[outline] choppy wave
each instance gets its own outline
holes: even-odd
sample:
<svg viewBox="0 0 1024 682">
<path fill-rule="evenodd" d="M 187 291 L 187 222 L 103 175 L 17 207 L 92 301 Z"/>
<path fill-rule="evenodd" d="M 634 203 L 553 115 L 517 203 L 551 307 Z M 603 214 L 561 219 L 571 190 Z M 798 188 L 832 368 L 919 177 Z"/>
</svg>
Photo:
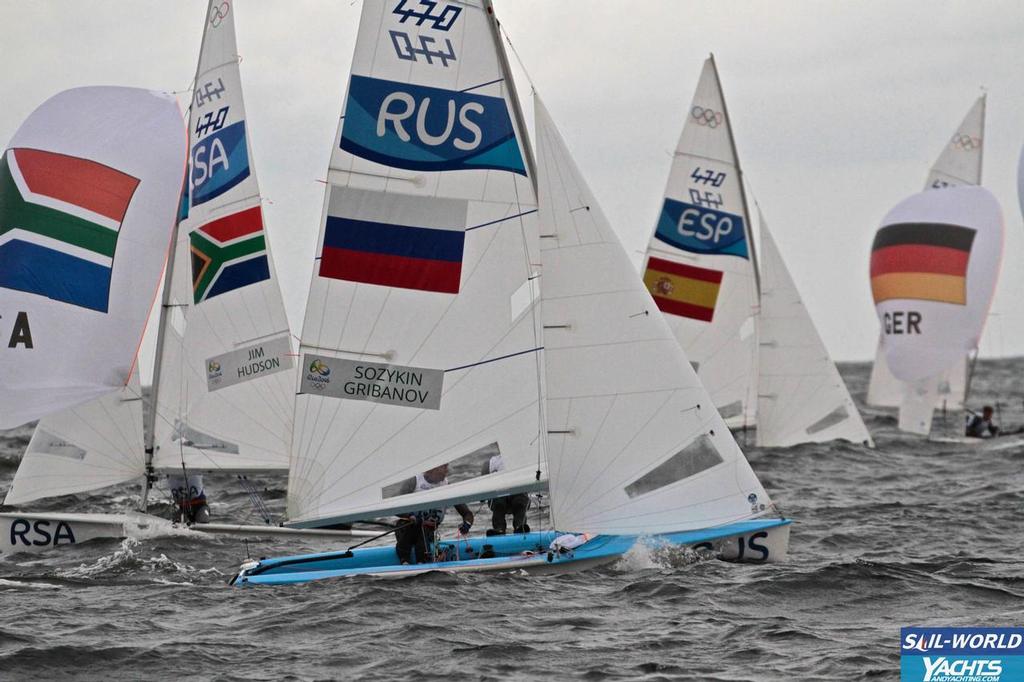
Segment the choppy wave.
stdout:
<svg viewBox="0 0 1024 682">
<path fill-rule="evenodd" d="M 225 583 L 243 558 L 328 548 L 310 541 L 275 539 L 258 543 L 165 529 L 124 539 L 92 542 L 65 551 L 0 560 L 0 679 L 203 677 L 229 679 L 603 679 L 802 680 L 897 679 L 900 625 L 1013 625 L 1024 621 L 1024 551 L 1020 520 L 1024 507 L 1020 444 L 974 449 L 957 443 L 929 443 L 898 433 L 890 411 L 864 410 L 878 449 L 838 443 L 773 450 L 745 448 L 755 469 L 781 509 L 795 520 L 788 563 L 765 566 L 729 564 L 703 554 L 639 546 L 614 565 L 573 575 L 548 577 L 429 574 L 403 581 L 362 578 L 274 589 L 231 589 Z M 1005 427 L 1024 426 L 1020 388 L 1024 360 L 983 363 L 974 386 L 979 402 L 999 402 Z M 125 512 L 138 500 L 134 485 L 113 491 L 51 500 L 39 508 L 99 512 Z M 243 523 L 255 520 L 247 499 L 231 476 L 207 477 L 219 519 Z M 0 489 L 7 486 L 31 429 L 0 434 Z M 286 481 L 279 475 L 258 480 L 273 513 L 283 513 Z M 862 365 L 842 368 L 853 392 L 863 395 L 868 369 Z"/>
</svg>

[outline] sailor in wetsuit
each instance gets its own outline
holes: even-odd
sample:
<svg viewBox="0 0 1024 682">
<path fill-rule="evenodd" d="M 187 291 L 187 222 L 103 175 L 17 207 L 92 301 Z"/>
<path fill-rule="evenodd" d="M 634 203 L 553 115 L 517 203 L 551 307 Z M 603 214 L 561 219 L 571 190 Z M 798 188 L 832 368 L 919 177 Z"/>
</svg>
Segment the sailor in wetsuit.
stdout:
<svg viewBox="0 0 1024 682">
<path fill-rule="evenodd" d="M 436 530 L 445 517 L 445 508 L 437 508 L 399 515 L 399 527 L 396 531 L 396 551 L 401 564 L 428 563 L 433 561 L 432 552 Z M 432 489 L 447 484 L 448 464 L 443 464 L 416 476 L 399 494 L 405 494 Z M 475 517 L 466 504 L 458 504 L 454 507 L 464 521 L 459 527 L 459 532 L 466 535 L 473 523 Z M 413 555 L 415 548 L 415 562 Z"/>
<path fill-rule="evenodd" d="M 968 423 L 966 429 L 966 437 L 985 438 L 994 437 L 998 435 L 999 427 L 992 422 L 993 412 L 993 408 L 987 405 L 983 407 L 982 415 L 975 414 Z"/>
<path fill-rule="evenodd" d="M 507 531 L 507 515 L 513 515 L 513 533 L 527 533 L 531 531 L 526 521 L 527 511 L 530 505 L 529 495 L 525 493 L 518 493 L 488 500 L 488 504 L 492 512 L 492 528 L 487 531 L 487 536 L 504 535 Z M 504 470 L 505 466 L 501 454 L 491 457 L 486 465 L 485 474 L 495 473 Z"/>
<path fill-rule="evenodd" d="M 210 523 L 210 514 L 201 474 L 192 474 L 187 476 L 181 475 L 172 475 L 168 477 L 168 482 L 176 508 L 174 522 L 189 524 L 198 523 Z"/>
</svg>

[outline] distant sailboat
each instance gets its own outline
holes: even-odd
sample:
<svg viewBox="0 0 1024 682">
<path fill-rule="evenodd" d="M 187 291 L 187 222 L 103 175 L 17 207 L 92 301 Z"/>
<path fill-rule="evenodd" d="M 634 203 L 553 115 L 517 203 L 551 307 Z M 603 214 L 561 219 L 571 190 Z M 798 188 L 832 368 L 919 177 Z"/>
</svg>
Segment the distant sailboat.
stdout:
<svg viewBox="0 0 1024 682">
<path fill-rule="evenodd" d="M 930 432 L 941 379 L 954 366 L 962 362 L 967 352 L 977 347 L 995 290 L 1003 250 L 1004 228 L 1000 206 L 990 192 L 978 186 L 959 186 L 936 191 L 930 189 L 905 199 L 887 214 L 873 241 L 870 268 L 872 292 L 883 333 L 882 345 L 888 366 L 904 386 L 899 415 L 900 430 L 926 435 Z"/>
<path fill-rule="evenodd" d="M 925 185 L 925 189 L 940 189 L 948 187 L 980 185 L 982 180 L 983 150 L 985 132 L 986 95 L 982 95 L 974 103 L 930 170 Z M 881 331 L 868 389 L 867 404 L 880 407 L 898 407 L 903 399 L 904 386 L 889 369 L 882 344 L 884 335 Z M 962 362 L 953 364 L 938 381 L 936 404 L 937 409 L 961 410 L 965 405 L 967 378 L 974 350 Z"/>
<path fill-rule="evenodd" d="M 761 231 L 761 304 L 758 319 L 759 342 L 757 427 L 756 442 L 759 447 L 785 447 L 806 442 L 824 442 L 837 439 L 874 446 L 871 437 L 799 294 L 763 217 L 759 216 Z"/>
<path fill-rule="evenodd" d="M 6 504 L 21 504 L 45 497 L 92 490 L 132 480 L 144 480 L 142 508 L 145 512 L 150 485 L 158 472 L 177 474 L 208 470 L 245 472 L 287 469 L 295 375 L 290 333 L 264 227 L 260 197 L 248 143 L 231 1 L 211 0 L 208 6 L 189 119 L 190 175 L 166 269 L 148 421 L 145 430 L 137 367 L 124 390 L 44 418 L 37 427 L 7 496 Z M 120 520 L 98 529 L 96 517 L 89 517 L 90 533 L 121 535 Z M 210 524 L 206 530 L 226 530 L 221 524 Z M 160 272 L 160 263 L 152 263 L 153 272 Z"/>
<path fill-rule="evenodd" d="M 321 233 L 320 266 L 314 277 L 303 335 L 304 370 L 289 502 L 298 513 L 297 526 L 443 506 L 533 488 L 549 477 L 554 526 L 582 533 L 567 551 L 547 551 L 557 534 L 552 531 L 443 542 L 447 561 L 401 566 L 392 547 L 248 561 L 233 581 L 237 585 L 290 583 L 359 574 L 409 575 L 426 571 L 571 570 L 615 560 L 646 534 L 657 534 L 662 542 L 706 546 L 727 541 L 732 557 L 774 561 L 786 555 L 789 521 L 764 518 L 773 506 L 692 370 L 581 177 L 542 103 L 536 102 L 539 161 L 533 164 L 490 2 L 430 5 L 410 24 L 407 2 L 365 2 L 345 115 L 333 157 Z M 444 287 L 435 277 L 418 277 L 422 263 L 378 258 L 422 244 L 422 221 L 442 218 L 453 196 L 472 196 L 471 212 L 425 228 L 459 234 L 458 271 Z M 500 137 L 477 136 L 476 144 L 440 146 L 429 161 L 421 153 L 424 134 L 443 126 L 422 126 L 401 136 L 400 120 L 426 108 L 430 101 L 449 102 L 448 129 L 456 135 L 453 111 L 477 109 L 476 126 Z M 428 468 L 459 461 L 490 440 L 509 463 L 508 471 L 480 475 L 406 495 L 389 494 L 399 482 Z M 440 61 L 419 63 L 394 82 L 409 45 L 442 46 L 487 88 L 485 96 Z M 482 162 L 476 150 L 489 142 L 505 149 Z M 406 102 L 402 119 L 387 116 L 394 101 Z M 376 378 L 378 390 L 359 390 L 363 377 Z M 421 393 L 408 396 L 412 378 Z M 331 340 L 322 330 L 341 329 Z M 358 320 L 376 320 L 372 330 Z M 375 245 L 370 254 L 351 253 Z"/>
<path fill-rule="evenodd" d="M 769 262 L 758 263 L 740 167 L 714 58 L 706 60 L 675 154 L 661 212 L 647 250 L 643 278 L 647 286 L 729 427 L 757 427 L 758 446 L 777 447 L 841 438 L 870 445 L 870 436 L 843 382 L 818 335 L 762 219 L 762 232 L 772 250 Z M 786 331 L 789 324 L 797 325 L 801 332 Z M 765 277 L 772 277 L 766 290 Z"/>
</svg>

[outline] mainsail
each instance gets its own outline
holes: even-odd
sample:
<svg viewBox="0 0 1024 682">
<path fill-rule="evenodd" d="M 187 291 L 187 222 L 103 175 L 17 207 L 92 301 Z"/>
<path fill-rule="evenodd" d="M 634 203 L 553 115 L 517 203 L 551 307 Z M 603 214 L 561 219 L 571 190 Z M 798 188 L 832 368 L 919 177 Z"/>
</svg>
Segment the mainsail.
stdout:
<svg viewBox="0 0 1024 682">
<path fill-rule="evenodd" d="M 415 3 L 407 0 L 364 1 L 345 106 L 331 158 L 313 274 L 302 333 L 300 393 L 297 397 L 287 510 L 291 526 L 319 526 L 544 486 L 546 471 L 541 433 L 541 336 L 536 283 L 539 252 L 535 196 L 528 145 L 489 1 Z M 450 464 L 449 485 L 416 492 L 416 475 L 443 464 Z M 487 474 L 487 460 L 502 454 L 506 469 Z"/>
<path fill-rule="evenodd" d="M 925 183 L 925 189 L 938 189 L 966 185 L 980 185 L 982 178 L 983 146 L 986 103 L 986 96 L 982 95 L 973 105 L 930 170 Z M 898 407 L 904 398 L 904 387 L 890 370 L 885 358 L 883 343 L 884 334 L 880 334 L 868 390 L 867 403 L 874 406 Z M 939 378 L 935 387 L 927 391 L 928 395 L 935 394 L 935 408 L 961 409 L 964 405 L 969 360 L 966 356 L 963 362 L 955 363 Z M 919 404 L 926 402 L 920 396 L 914 400 Z"/>
<path fill-rule="evenodd" d="M 18 129 L 0 160 L 0 389 L 0 429 L 13 427 L 117 391 L 127 384 L 155 293 L 173 222 L 184 166 L 181 115 L 173 96 L 134 88 L 86 87 L 61 92 L 39 106 Z"/>
<path fill-rule="evenodd" d="M 758 303 L 758 286 L 754 248 L 750 233 L 750 221 L 728 115 L 713 58 L 707 59 L 677 147 L 656 227 L 648 246 L 643 279 L 723 418 L 732 426 L 751 426 L 755 423 L 757 338 L 755 319 Z"/>
<path fill-rule="evenodd" d="M 873 444 L 867 429 L 803 302 L 763 217 L 759 216 L 761 235 L 761 303 L 759 319 L 759 373 L 756 440 L 759 447 L 784 447 L 805 442 L 823 442 L 835 439 L 842 439 L 857 443 Z"/>
<path fill-rule="evenodd" d="M 37 425 L 3 504 L 12 505 L 21 504 L 38 499 L 93 490 L 137 479 L 144 474 L 142 395 L 137 368 L 131 375 L 130 381 L 118 391 L 88 402 L 42 418 Z"/>
<path fill-rule="evenodd" d="M 189 118 L 190 174 L 184 200 L 185 215 L 178 226 L 176 247 L 169 262 L 154 378 L 155 410 L 150 414 L 154 469 L 204 469 L 233 470 L 286 469 L 292 422 L 295 368 L 288 324 L 267 236 L 248 135 L 237 54 L 232 2 L 211 0 L 208 8 Z"/>
<path fill-rule="evenodd" d="M 901 202 L 887 214 L 873 241 L 870 268 L 872 292 L 884 337 L 885 358 L 897 379 L 907 385 L 900 411 L 900 429 L 927 435 L 930 428 L 938 381 L 949 368 L 962 361 L 967 352 L 977 347 L 995 289 L 1003 247 L 1004 229 L 1000 206 L 991 193 L 981 187 L 963 186 L 920 192 Z"/>
<path fill-rule="evenodd" d="M 708 528 L 764 514 L 771 503 L 656 306 L 582 178 L 542 102 L 535 100 L 543 273 L 542 294 L 545 334 L 545 356 L 552 515 L 556 527 L 594 533 L 637 534 Z"/>
</svg>

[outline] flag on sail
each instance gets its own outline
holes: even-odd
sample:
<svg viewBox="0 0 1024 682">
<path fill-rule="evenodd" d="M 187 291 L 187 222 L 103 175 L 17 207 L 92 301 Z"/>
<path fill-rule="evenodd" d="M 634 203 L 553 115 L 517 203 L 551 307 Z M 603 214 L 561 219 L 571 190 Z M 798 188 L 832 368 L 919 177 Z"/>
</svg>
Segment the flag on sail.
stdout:
<svg viewBox="0 0 1024 682">
<path fill-rule="evenodd" d="M 323 277 L 361 283 L 453 294 L 459 293 L 464 249 L 467 202 L 443 198 L 388 195 L 383 199 L 378 194 L 347 188 L 332 188 L 325 225 L 319 273 Z"/>
<path fill-rule="evenodd" d="M 139 182 L 137 178 L 95 161 L 57 153 L 27 148 L 10 149 L 0 162 L 0 286 L 34 294 L 104 313 L 108 310 L 111 273 L 120 227 Z"/>
<path fill-rule="evenodd" d="M 876 303 L 891 299 L 912 299 L 965 305 L 967 297 L 966 277 L 969 258 L 976 231 L 962 226 L 943 224 L 906 223 L 886 226 L 877 232 L 872 248 L 870 271 L 873 295 Z"/>
<path fill-rule="evenodd" d="M 242 287 L 270 278 L 261 207 L 257 206 L 214 220 L 199 227 L 190 234 L 190 248 L 192 264 L 194 303 L 199 302 Z"/>
<path fill-rule="evenodd" d="M 669 261 L 651 256 L 644 274 L 644 283 L 662 312 L 707 322 L 712 322 L 724 272 Z"/>
</svg>

